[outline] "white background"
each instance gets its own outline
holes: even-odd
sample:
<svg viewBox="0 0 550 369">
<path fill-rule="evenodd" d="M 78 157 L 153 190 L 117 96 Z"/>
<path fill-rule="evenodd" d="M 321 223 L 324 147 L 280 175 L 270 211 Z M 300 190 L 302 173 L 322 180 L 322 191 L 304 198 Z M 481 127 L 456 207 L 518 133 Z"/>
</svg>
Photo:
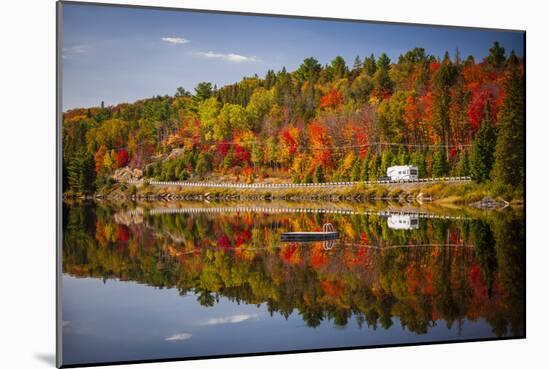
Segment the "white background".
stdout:
<svg viewBox="0 0 550 369">
<path fill-rule="evenodd" d="M 55 4 L 53 0 L 11 0 L 2 2 L 0 13 L 0 189 L 0 297 L 0 368 L 28 368 L 53 367 L 55 348 L 55 27 Z M 244 368 L 252 367 L 277 368 L 293 366 L 331 368 L 347 366 L 449 368 L 486 367 L 500 368 L 548 367 L 549 297 L 550 244 L 547 237 L 548 217 L 548 167 L 549 129 L 548 108 L 550 99 L 548 73 L 550 69 L 548 10 L 544 10 L 543 1 L 422 1 L 418 0 L 364 1 L 341 0 L 325 1 L 271 0 L 129 1 L 137 4 L 362 19 L 520 29 L 527 30 L 527 121 L 528 181 L 527 271 L 528 277 L 527 340 L 346 351 L 337 352 L 133 365 L 132 368 Z"/>
</svg>

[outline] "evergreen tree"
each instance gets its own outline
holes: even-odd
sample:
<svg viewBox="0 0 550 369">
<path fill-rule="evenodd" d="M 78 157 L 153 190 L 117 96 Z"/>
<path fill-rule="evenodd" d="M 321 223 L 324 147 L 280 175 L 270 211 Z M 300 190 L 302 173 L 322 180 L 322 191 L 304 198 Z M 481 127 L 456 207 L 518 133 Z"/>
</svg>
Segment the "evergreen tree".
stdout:
<svg viewBox="0 0 550 369">
<path fill-rule="evenodd" d="M 363 67 L 365 71 L 369 77 L 373 77 L 376 72 L 377 69 L 376 60 L 373 53 L 369 57 L 365 58 L 363 65 Z"/>
<path fill-rule="evenodd" d="M 210 161 L 208 157 L 204 153 L 200 153 L 198 157 L 197 163 L 196 165 L 195 172 L 202 178 L 209 170 L 210 172 Z"/>
<path fill-rule="evenodd" d="M 410 156 L 408 150 L 403 150 L 403 151 L 400 156 L 400 161 L 401 165 L 409 165 L 410 163 Z"/>
<path fill-rule="evenodd" d="M 153 165 L 153 175 L 157 180 L 161 180 L 160 175 L 161 177 L 161 162 L 159 161 L 155 161 Z"/>
<path fill-rule="evenodd" d="M 194 97 L 195 101 L 199 102 L 207 99 L 211 97 L 213 93 L 212 86 L 213 85 L 209 82 L 200 82 L 195 88 L 195 95 Z"/>
<path fill-rule="evenodd" d="M 360 180 L 361 166 L 362 161 L 358 160 L 356 160 L 351 170 L 350 177 L 350 181 L 358 181 Z"/>
<path fill-rule="evenodd" d="M 312 183 L 312 179 L 311 172 L 307 171 L 303 178 L 303 183 Z"/>
<path fill-rule="evenodd" d="M 359 180 L 361 181 L 365 181 L 369 180 L 369 156 L 367 155 L 361 160 L 360 175 Z"/>
<path fill-rule="evenodd" d="M 494 281 L 494 275 L 497 268 L 497 264 L 495 246 L 495 240 L 489 224 L 485 221 L 481 220 L 474 220 L 471 225 L 473 237 L 474 251 L 479 261 L 479 266 L 483 273 L 484 278 L 488 288 L 489 295 L 491 294 Z"/>
<path fill-rule="evenodd" d="M 315 168 L 313 175 L 313 181 L 316 183 L 323 183 L 324 181 L 324 177 L 322 169 L 323 168 L 319 165 L 318 164 Z"/>
<path fill-rule="evenodd" d="M 389 75 L 389 71 L 391 62 L 390 58 L 384 53 L 382 53 L 378 60 L 376 64 L 376 71 L 374 77 L 375 85 L 375 89 L 381 93 L 392 93 L 393 83 Z"/>
<path fill-rule="evenodd" d="M 418 169 L 418 174 L 419 178 L 427 177 L 426 163 L 425 158 L 423 153 L 419 151 L 416 151 L 412 154 L 411 159 L 411 164 L 417 167 Z"/>
<path fill-rule="evenodd" d="M 450 107 L 451 105 L 451 88 L 455 81 L 457 76 L 457 68 L 450 60 L 448 52 L 446 51 L 444 59 L 434 75 L 432 86 L 434 94 L 433 117 L 438 135 L 441 139 L 443 144 L 450 145 L 451 127 Z M 448 159 L 448 145 L 445 154 Z"/>
<path fill-rule="evenodd" d="M 381 159 L 380 156 L 375 154 L 376 155 L 372 155 L 369 164 L 369 178 L 372 180 L 377 180 L 380 176 L 382 172 L 381 168 L 380 167 L 381 163 Z"/>
<path fill-rule="evenodd" d="M 264 85 L 267 90 L 271 89 L 271 87 L 275 85 L 277 79 L 274 71 L 270 69 L 266 74 L 264 82 Z"/>
<path fill-rule="evenodd" d="M 487 102 L 485 108 L 485 117 L 481 125 L 481 127 L 474 141 L 471 160 L 470 163 L 470 170 L 472 178 L 478 182 L 484 182 L 489 179 L 494 160 L 494 154 L 496 139 L 496 134 L 491 117 L 489 102 Z"/>
<path fill-rule="evenodd" d="M 317 60 L 317 59 L 311 57 L 304 59 L 303 62 L 295 72 L 296 76 L 301 83 L 307 82 L 313 83 L 317 81 L 319 74 L 321 70 L 321 66 Z"/>
<path fill-rule="evenodd" d="M 381 163 L 381 167 L 380 169 L 381 175 L 385 175 L 386 172 L 388 168 L 394 164 L 394 156 L 391 150 L 392 149 L 386 149 L 382 154 Z"/>
<path fill-rule="evenodd" d="M 524 87 L 522 75 L 520 71 L 519 61 L 514 52 L 512 52 L 508 62 L 507 78 L 505 88 L 505 98 L 498 119 L 498 134 L 496 142 L 494 169 L 492 173 L 493 180 L 497 182 L 514 186 L 522 186 L 525 182 L 525 141 L 524 130 L 525 126 L 524 115 L 525 110 L 524 101 Z"/>
<path fill-rule="evenodd" d="M 251 160 L 255 168 L 261 165 L 263 159 L 264 153 L 261 146 L 255 142 L 254 142 L 252 146 L 251 153 Z"/>
<path fill-rule="evenodd" d="M 346 76 L 347 72 L 347 68 L 345 60 L 341 56 L 337 56 L 331 61 L 330 70 L 332 77 L 333 80 L 337 80 Z"/>
<path fill-rule="evenodd" d="M 226 170 L 230 169 L 232 167 L 233 163 L 234 154 L 234 150 L 233 146 L 232 146 L 225 157 L 223 161 L 223 168 Z"/>
<path fill-rule="evenodd" d="M 93 191 L 94 175 L 94 169 L 93 157 L 87 154 L 85 150 L 81 149 L 75 153 L 74 157 L 72 157 L 67 166 L 67 177 L 69 188 L 71 191 L 83 194 L 88 194 Z"/>
<path fill-rule="evenodd" d="M 191 93 L 184 88 L 180 86 L 181 87 L 178 87 L 174 96 L 177 97 L 191 97 Z"/>
<path fill-rule="evenodd" d="M 499 68 L 503 66 L 506 60 L 505 55 L 505 51 L 504 47 L 500 46 L 499 42 L 494 42 L 493 46 L 489 49 L 489 55 L 486 59 L 486 60 L 489 64 L 495 68 Z"/>
<path fill-rule="evenodd" d="M 397 155 L 394 160 L 394 164 L 397 165 L 408 165 L 410 160 L 409 159 L 409 155 L 407 150 L 402 147 L 400 147 L 398 151 Z"/>
<path fill-rule="evenodd" d="M 438 149 L 434 154 L 432 168 L 432 176 L 437 178 L 438 177 L 443 177 L 447 175 L 448 171 L 448 164 L 446 158 L 445 152 L 443 148 Z"/>
<path fill-rule="evenodd" d="M 358 71 L 359 70 L 363 67 L 363 63 L 362 63 L 360 58 L 358 57 L 360 56 L 356 56 L 354 60 L 353 69 L 354 71 Z"/>
<path fill-rule="evenodd" d="M 470 164 L 468 154 L 465 150 L 463 150 L 460 156 L 459 161 L 457 165 L 456 175 L 461 177 L 466 176 L 470 176 Z"/>
</svg>

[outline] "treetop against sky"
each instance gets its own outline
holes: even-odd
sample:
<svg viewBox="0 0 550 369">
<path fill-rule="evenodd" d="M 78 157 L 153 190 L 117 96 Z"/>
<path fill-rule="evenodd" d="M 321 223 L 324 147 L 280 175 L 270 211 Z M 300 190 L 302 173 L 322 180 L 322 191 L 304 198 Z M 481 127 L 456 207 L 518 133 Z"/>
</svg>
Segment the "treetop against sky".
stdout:
<svg viewBox="0 0 550 369">
<path fill-rule="evenodd" d="M 463 58 L 471 55 L 478 61 L 485 57 L 493 42 L 497 41 L 508 51 L 514 50 L 519 57 L 524 55 L 522 32 L 375 23 L 243 15 L 89 5 L 64 4 L 62 17 L 63 33 L 62 48 L 63 110 L 77 107 L 96 106 L 102 101 L 109 105 L 136 100 L 158 94 L 172 94 L 178 85 L 192 91 L 200 81 L 209 81 L 219 86 L 239 81 L 243 76 L 257 74 L 263 76 L 269 69 L 280 70 L 283 66 L 290 71 L 297 69 L 304 59 L 313 56 L 322 64 L 328 64 L 337 55 L 341 55 L 350 66 L 357 55 L 362 59 L 372 53 L 377 57 L 385 52 L 394 63 L 400 55 L 416 47 L 424 48 L 426 53 L 442 58 L 446 50 L 453 54 L 457 49 Z"/>
</svg>

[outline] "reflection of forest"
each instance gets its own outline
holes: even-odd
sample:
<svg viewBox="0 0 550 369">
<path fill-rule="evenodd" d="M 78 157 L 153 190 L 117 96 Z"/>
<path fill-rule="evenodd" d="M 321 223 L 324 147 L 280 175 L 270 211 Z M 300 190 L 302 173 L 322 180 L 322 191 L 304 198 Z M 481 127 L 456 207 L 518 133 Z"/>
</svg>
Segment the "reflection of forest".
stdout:
<svg viewBox="0 0 550 369">
<path fill-rule="evenodd" d="M 212 307 L 221 296 L 237 302 L 258 304 L 265 303 L 270 313 L 279 313 L 286 317 L 297 311 L 309 326 L 315 327 L 327 319 L 338 325 L 346 325 L 352 317 L 360 325 L 387 328 L 392 325 L 392 317 L 398 317 L 402 325 L 412 332 L 424 333 L 440 319 L 448 325 L 481 318 L 489 322 L 496 336 L 524 334 L 524 223 L 522 217 L 512 212 L 497 213 L 486 219 L 454 221 L 437 219 L 420 221 L 418 229 L 399 230 L 389 229 L 386 219 L 373 216 L 312 214 L 209 214 L 145 215 L 137 222 L 115 222 L 114 209 L 100 206 L 66 206 L 64 220 L 63 271 L 72 275 L 130 280 L 158 287 L 175 287 L 182 293 L 196 293 L 199 304 Z M 342 240 L 328 251 L 322 243 L 304 244 L 281 244 L 278 240 L 280 232 L 292 230 L 318 230 L 328 220 L 340 231 Z M 393 245 L 437 245 L 429 247 L 389 248 Z"/>
</svg>

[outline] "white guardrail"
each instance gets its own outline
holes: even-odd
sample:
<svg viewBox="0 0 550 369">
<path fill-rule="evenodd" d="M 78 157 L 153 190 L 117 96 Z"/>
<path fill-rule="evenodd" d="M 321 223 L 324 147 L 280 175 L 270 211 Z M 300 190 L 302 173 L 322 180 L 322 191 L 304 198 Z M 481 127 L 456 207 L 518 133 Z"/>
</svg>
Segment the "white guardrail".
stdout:
<svg viewBox="0 0 550 369">
<path fill-rule="evenodd" d="M 167 187 L 174 186 L 188 188 L 198 187 L 207 188 L 219 188 L 242 189 L 276 189 L 319 188 L 348 187 L 354 186 L 362 184 L 366 185 L 383 184 L 398 184 L 436 182 L 447 182 L 470 181 L 471 177 L 440 177 L 438 178 L 424 178 L 416 180 L 410 180 L 392 181 L 386 180 L 366 181 L 344 182 L 303 183 L 254 183 L 250 184 L 240 183 L 225 183 L 203 182 L 171 181 L 141 180 L 129 180 L 125 183 L 132 184 L 142 184 L 146 182 L 150 185 Z"/>
</svg>

